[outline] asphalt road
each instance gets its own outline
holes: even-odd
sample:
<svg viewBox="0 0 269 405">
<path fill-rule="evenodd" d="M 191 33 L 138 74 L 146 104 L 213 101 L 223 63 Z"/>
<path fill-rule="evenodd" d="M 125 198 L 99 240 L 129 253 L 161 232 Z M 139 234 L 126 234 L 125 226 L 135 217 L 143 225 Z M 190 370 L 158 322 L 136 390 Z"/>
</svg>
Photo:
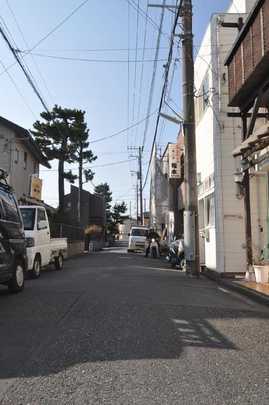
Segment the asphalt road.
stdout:
<svg viewBox="0 0 269 405">
<path fill-rule="evenodd" d="M 160 404 L 201 405 L 238 404 L 269 405 L 269 312 L 267 308 L 228 291 L 221 289 L 214 283 L 205 279 L 187 279 L 185 275 L 169 269 L 166 264 L 115 248 L 67 261 L 63 272 L 45 271 L 39 280 L 28 280 L 24 294 L 8 295 L 5 289 L 0 288 L 0 404 L 46 405 L 55 404 L 139 404 L 143 405 Z"/>
</svg>

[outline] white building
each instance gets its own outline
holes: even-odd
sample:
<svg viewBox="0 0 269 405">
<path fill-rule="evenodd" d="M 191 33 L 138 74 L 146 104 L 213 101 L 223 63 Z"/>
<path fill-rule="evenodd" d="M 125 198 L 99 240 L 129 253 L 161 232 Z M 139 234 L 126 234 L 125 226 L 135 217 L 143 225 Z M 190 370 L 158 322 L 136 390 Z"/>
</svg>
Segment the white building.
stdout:
<svg viewBox="0 0 269 405">
<path fill-rule="evenodd" d="M 233 158 L 232 153 L 235 147 L 241 143 L 241 120 L 227 117 L 228 107 L 228 90 L 227 69 L 224 65 L 225 59 L 238 33 L 238 29 L 223 27 L 221 22 L 238 22 L 238 18 L 243 17 L 244 21 L 256 0 L 234 0 L 227 12 L 212 15 L 210 22 L 206 31 L 195 61 L 196 119 L 197 170 L 199 187 L 198 191 L 199 209 L 200 245 L 201 263 L 205 265 L 208 269 L 224 275 L 245 272 L 246 264 L 243 201 L 234 182 L 234 174 L 239 166 L 239 162 Z"/>
</svg>

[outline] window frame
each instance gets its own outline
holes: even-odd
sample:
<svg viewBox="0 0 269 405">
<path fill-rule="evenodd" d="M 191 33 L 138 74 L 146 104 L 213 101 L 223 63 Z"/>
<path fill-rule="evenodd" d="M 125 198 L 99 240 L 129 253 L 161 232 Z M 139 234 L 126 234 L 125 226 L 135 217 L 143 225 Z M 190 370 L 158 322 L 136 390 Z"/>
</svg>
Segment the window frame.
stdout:
<svg viewBox="0 0 269 405">
<path fill-rule="evenodd" d="M 37 208 L 37 214 L 36 218 L 37 222 L 37 229 L 39 230 L 43 230 L 48 229 L 48 225 L 47 223 L 45 227 L 40 228 L 38 224 L 39 224 L 40 221 L 47 221 L 46 210 L 41 207 L 39 208 Z M 39 216 L 40 213 L 44 214 L 44 219 L 40 219 Z"/>
</svg>

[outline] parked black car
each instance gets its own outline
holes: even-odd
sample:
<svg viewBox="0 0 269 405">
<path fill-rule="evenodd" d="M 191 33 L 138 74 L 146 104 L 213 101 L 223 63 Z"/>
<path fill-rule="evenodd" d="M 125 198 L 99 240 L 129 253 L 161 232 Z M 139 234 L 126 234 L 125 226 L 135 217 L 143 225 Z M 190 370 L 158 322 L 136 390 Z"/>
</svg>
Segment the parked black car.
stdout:
<svg viewBox="0 0 269 405">
<path fill-rule="evenodd" d="M 22 220 L 16 198 L 10 186 L 6 182 L 7 174 L 0 168 L 0 283 L 8 286 L 10 292 L 19 292 L 23 290 L 24 286 L 24 273 L 27 267 L 26 244 L 24 233 Z"/>
</svg>

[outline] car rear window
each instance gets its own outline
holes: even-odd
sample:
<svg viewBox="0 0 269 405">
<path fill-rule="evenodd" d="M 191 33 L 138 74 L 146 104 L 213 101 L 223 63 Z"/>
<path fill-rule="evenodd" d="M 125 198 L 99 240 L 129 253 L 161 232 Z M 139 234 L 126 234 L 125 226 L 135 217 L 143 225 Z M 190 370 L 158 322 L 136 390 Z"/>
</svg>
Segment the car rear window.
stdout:
<svg viewBox="0 0 269 405">
<path fill-rule="evenodd" d="M 21 220 L 16 202 L 14 196 L 9 191 L 3 190 L 0 189 L 0 197 L 2 205 L 3 212 L 2 215 L 3 215 L 5 220 L 11 222 L 17 223 L 21 223 Z"/>
<path fill-rule="evenodd" d="M 131 231 L 131 236 L 140 236 L 147 237 L 148 234 L 148 230 L 147 229 L 139 228 L 133 228 Z"/>
</svg>

